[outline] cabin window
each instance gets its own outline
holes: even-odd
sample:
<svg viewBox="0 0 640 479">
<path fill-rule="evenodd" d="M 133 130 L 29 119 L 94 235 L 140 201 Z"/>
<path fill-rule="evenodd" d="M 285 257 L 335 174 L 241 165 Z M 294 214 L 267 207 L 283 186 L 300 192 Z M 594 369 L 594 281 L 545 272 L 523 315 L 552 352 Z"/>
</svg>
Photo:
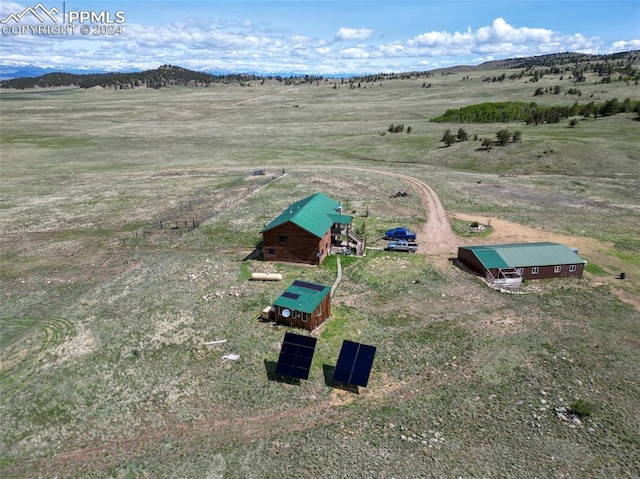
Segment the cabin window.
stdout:
<svg viewBox="0 0 640 479">
<path fill-rule="evenodd" d="M 533 275 L 537 275 L 539 272 L 539 267 L 532 267 L 531 270 L 531 274 Z"/>
<path fill-rule="evenodd" d="M 562 266 L 558 265 L 556 266 L 554 266 L 554 273 L 560 273 L 562 269 Z"/>
<path fill-rule="evenodd" d="M 575 272 L 577 268 L 576 265 L 569 265 L 569 272 Z"/>
<path fill-rule="evenodd" d="M 281 242 L 287 242 L 289 241 L 289 237 L 286 235 L 279 235 L 278 237 L 278 241 Z"/>
<path fill-rule="evenodd" d="M 273 248 L 268 248 L 267 250 L 267 254 L 270 255 L 275 255 L 276 253 L 275 249 Z"/>
<path fill-rule="evenodd" d="M 522 268 L 516 268 L 516 272 L 520 275 L 522 276 L 524 272 L 524 269 Z"/>
</svg>

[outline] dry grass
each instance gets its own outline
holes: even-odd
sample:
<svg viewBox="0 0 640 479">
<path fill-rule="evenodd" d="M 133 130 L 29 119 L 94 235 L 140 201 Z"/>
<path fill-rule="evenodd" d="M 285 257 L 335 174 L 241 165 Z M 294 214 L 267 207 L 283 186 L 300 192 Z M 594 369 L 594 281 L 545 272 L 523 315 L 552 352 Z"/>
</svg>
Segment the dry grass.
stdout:
<svg viewBox="0 0 640 479">
<path fill-rule="evenodd" d="M 274 84 L 194 90 L 146 91 L 2 92 L 2 169 L 0 197 L 2 315 L 0 319 L 1 468 L 6 477 L 458 477 L 618 476 L 634 476 L 640 468 L 638 425 L 640 314 L 630 303 L 639 295 L 637 123 L 627 116 L 582 123 L 574 130 L 559 124 L 523 129 L 523 143 L 485 153 L 471 142 L 442 148 L 442 127 L 427 120 L 450 107 L 494 99 L 530 99 L 532 86 L 516 82 L 499 85 L 434 76 L 432 89 L 421 89 L 422 80 L 385 82 L 357 90 L 307 85 L 288 89 Z M 500 221 L 542 238 L 577 239 L 603 274 L 582 279 L 528 284 L 525 295 L 502 295 L 462 270 L 421 255 L 401 255 L 371 250 L 365 259 L 343 259 L 344 279 L 333 300 L 333 314 L 320 335 L 309 381 L 295 384 L 268 380 L 285 329 L 256 321 L 259 313 L 296 277 L 330 284 L 337 273 L 331 260 L 320 269 L 267 263 L 248 258 L 259 240 L 259 229 L 290 203 L 316 190 L 340 200 L 374 247 L 383 247 L 382 233 L 391 226 L 421 227 L 426 216 L 417 197 L 389 199 L 390 194 L 407 186 L 395 178 L 335 166 L 363 166 L 405 173 L 433 186 L 450 214 L 494 219 L 494 238 L 505 237 Z M 335 363 L 343 338 L 378 346 L 370 386 L 356 394 L 328 387 L 326 374 Z M 580 425 L 563 423 L 554 410 L 579 398 L 595 404 L 595 412 Z M 157 230 L 159 218 L 204 217 L 197 229 Z M 596 93 L 603 99 L 633 97 L 633 87 L 611 83 Z M 285 282 L 251 282 L 251 271 L 281 271 Z M 250 172 L 261 167 L 281 177 L 264 186 Z M 499 125 L 468 125 L 469 134 L 493 135 Z M 384 134 L 389 123 L 412 125 L 412 134 Z M 612 279 L 623 267 L 629 274 L 625 283 Z M 202 343 L 227 338 L 225 344 L 208 348 Z M 229 352 L 241 355 L 237 361 L 222 359 Z"/>
</svg>

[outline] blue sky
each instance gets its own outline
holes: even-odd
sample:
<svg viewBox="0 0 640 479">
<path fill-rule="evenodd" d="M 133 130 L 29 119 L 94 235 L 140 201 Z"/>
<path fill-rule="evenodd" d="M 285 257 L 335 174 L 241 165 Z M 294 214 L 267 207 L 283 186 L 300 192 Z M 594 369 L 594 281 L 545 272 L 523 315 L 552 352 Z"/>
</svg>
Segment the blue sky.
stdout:
<svg viewBox="0 0 640 479">
<path fill-rule="evenodd" d="M 155 68 L 166 63 L 193 69 L 267 73 L 349 74 L 425 70 L 461 64 L 474 65 L 490 60 L 569 51 L 601 54 L 640 49 L 640 0 L 562 0 L 548 1 L 526 0 L 373 1 L 327 0 L 197 1 L 39 0 L 41 6 L 51 12 L 107 12 L 109 16 L 78 23 L 58 14 L 57 21 L 45 18 L 43 23 L 31 13 L 39 2 L 0 2 L 1 39 L 0 44 L 0 65 L 31 65 L 48 68 L 118 70 Z M 80 34 L 80 26 L 89 27 L 90 34 Z M 59 30 L 61 26 L 73 26 L 75 31 Z M 50 29 L 28 30 L 29 26 L 36 28 L 45 26 Z M 100 27 L 112 28 L 111 35 Z"/>
</svg>

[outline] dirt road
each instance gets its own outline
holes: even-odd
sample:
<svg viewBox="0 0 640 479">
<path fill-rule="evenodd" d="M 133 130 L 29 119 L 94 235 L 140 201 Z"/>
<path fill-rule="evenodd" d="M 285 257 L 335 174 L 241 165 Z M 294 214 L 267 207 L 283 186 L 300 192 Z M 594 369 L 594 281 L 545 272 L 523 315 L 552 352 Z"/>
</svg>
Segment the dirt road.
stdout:
<svg viewBox="0 0 640 479">
<path fill-rule="evenodd" d="M 581 256 L 598 265 L 607 265 L 612 271 L 628 271 L 635 277 L 639 276 L 637 267 L 625 262 L 611 252 L 612 245 L 603 243 L 592 238 L 582 237 L 575 237 L 533 228 L 505 220 L 478 215 L 455 213 L 448 215 L 434 190 L 428 185 L 420 180 L 404 174 L 382 170 L 352 167 L 347 169 L 366 171 L 399 178 L 411 185 L 413 191 L 420 199 L 427 213 L 427 220 L 422 230 L 417 232 L 420 244 L 417 252 L 433 256 L 435 267 L 445 269 L 448 265 L 448 259 L 456 255 L 458 246 L 468 244 L 492 244 L 547 241 L 564 244 L 578 249 Z M 610 284 L 612 292 L 622 300 L 640 310 L 640 299 L 635 292 L 634 280 L 627 280 L 624 284 L 613 275 L 595 277 L 596 282 Z M 475 221 L 485 225 L 490 224 L 493 229 L 491 235 L 479 238 L 461 238 L 456 236 L 451 228 L 450 217 L 470 222 Z"/>
<path fill-rule="evenodd" d="M 401 179 L 412 186 L 413 191 L 420 199 L 427 212 L 427 220 L 421 231 L 417 232 L 417 236 L 419 240 L 418 252 L 433 255 L 451 255 L 457 253 L 458 239 L 452 229 L 448 216 L 438 196 L 430 186 L 420 180 L 410 176 L 394 172 L 365 168 L 350 167 L 347 169 L 366 171 L 394 177 Z"/>
</svg>

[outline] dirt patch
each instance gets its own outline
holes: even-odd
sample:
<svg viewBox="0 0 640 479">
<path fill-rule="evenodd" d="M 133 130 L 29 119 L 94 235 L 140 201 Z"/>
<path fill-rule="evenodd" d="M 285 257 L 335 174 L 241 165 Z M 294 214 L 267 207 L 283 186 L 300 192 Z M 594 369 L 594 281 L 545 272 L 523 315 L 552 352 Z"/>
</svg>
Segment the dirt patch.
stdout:
<svg viewBox="0 0 640 479">
<path fill-rule="evenodd" d="M 476 221 L 482 224 L 490 225 L 493 229 L 492 234 L 486 237 L 474 238 L 461 238 L 460 241 L 466 244 L 495 244 L 525 242 L 539 242 L 546 241 L 560 243 L 578 249 L 579 254 L 588 261 L 600 265 L 608 265 L 614 269 L 621 270 L 628 266 L 624 262 L 607 252 L 613 248 L 613 244 L 606 244 L 591 238 L 569 236 L 552 232 L 536 229 L 501 219 L 469 214 L 455 213 L 450 216 L 458 219 L 471 222 Z M 598 278 L 612 287 L 612 291 L 622 300 L 640 309 L 640 298 L 628 291 L 622 288 L 619 280 L 615 279 L 614 275 Z"/>
<path fill-rule="evenodd" d="M 502 219 L 470 214 L 452 213 L 450 217 L 492 226 L 492 234 L 479 238 L 460 238 L 455 235 L 448 215 L 434 190 L 428 185 L 420 180 L 404 174 L 381 170 L 365 168 L 345 167 L 351 170 L 366 171 L 399 178 L 411 185 L 414 194 L 418 196 L 427 212 L 427 221 L 417 235 L 421 242 L 417 252 L 433 256 L 434 265 L 444 272 L 449 266 L 449 258 L 455 256 L 459 245 L 476 244 L 491 244 L 546 241 L 560 243 L 577 249 L 581 256 L 598 265 L 609 265 L 612 269 L 622 271 L 629 266 L 609 252 L 613 246 L 591 238 L 570 236 L 532 228 Z M 603 280 L 612 287 L 612 291 L 622 300 L 640 310 L 640 298 L 626 289 L 611 275 Z"/>
</svg>

